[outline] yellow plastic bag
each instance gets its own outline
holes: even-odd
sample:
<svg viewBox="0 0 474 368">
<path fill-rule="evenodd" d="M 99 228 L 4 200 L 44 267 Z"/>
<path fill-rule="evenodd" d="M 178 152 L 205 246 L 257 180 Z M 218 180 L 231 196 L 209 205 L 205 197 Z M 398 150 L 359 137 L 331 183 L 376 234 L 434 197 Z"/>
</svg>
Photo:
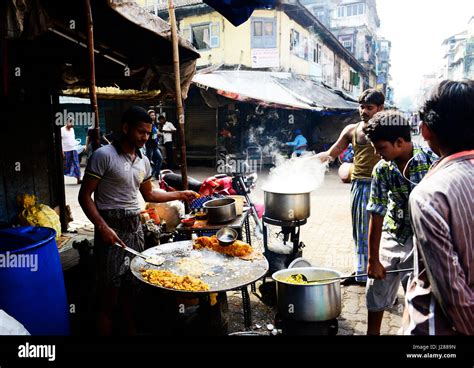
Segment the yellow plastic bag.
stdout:
<svg viewBox="0 0 474 368">
<path fill-rule="evenodd" d="M 22 225 L 40 226 L 53 228 L 56 232 L 56 240 L 61 236 L 61 225 L 59 215 L 51 208 L 45 205 L 36 203 L 37 199 L 36 196 L 29 194 L 22 194 L 17 196 L 17 202 L 20 209 L 19 216 L 19 220 Z"/>
</svg>

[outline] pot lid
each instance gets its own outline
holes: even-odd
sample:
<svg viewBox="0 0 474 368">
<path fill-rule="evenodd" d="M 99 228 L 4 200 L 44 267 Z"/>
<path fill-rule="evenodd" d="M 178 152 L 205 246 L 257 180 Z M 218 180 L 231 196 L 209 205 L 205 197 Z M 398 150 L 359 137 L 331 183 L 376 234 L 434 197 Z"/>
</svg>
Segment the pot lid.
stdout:
<svg viewBox="0 0 474 368">
<path fill-rule="evenodd" d="M 312 267 L 311 262 L 306 259 L 302 257 L 300 257 L 295 259 L 289 264 L 288 268 L 303 267 Z"/>
</svg>

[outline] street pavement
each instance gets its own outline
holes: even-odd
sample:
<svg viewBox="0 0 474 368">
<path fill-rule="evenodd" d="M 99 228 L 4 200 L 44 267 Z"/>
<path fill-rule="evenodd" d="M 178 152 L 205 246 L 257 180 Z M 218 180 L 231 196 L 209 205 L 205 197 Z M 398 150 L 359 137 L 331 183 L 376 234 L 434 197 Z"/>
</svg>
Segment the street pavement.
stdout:
<svg viewBox="0 0 474 368">
<path fill-rule="evenodd" d="M 303 257 L 309 261 L 313 266 L 329 268 L 339 271 L 342 275 L 349 275 L 353 270 L 353 256 L 354 252 L 350 212 L 350 184 L 343 183 L 337 175 L 337 171 L 334 167 L 327 172 L 324 182 L 311 196 L 311 215 L 306 225 L 301 228 L 301 239 L 306 245 L 303 251 Z M 365 286 L 354 285 L 342 288 L 342 312 L 338 319 L 339 323 L 339 330 L 338 335 L 365 335 L 367 315 L 365 299 Z M 261 302 L 258 296 L 251 293 L 252 319 L 253 317 L 252 329 L 258 333 L 269 334 L 274 323 L 275 310 Z M 386 335 L 396 335 L 401 325 L 401 319 L 404 304 L 403 291 L 400 287 L 397 304 L 385 313 L 382 325 L 381 334 Z M 228 292 L 230 317 L 229 326 L 229 333 L 236 333 L 244 331 L 242 303 L 240 292 Z M 75 184 L 75 178 L 65 178 L 67 204 L 70 205 L 75 223 L 88 222 L 77 202 L 77 197 L 79 186 Z M 205 167 L 189 167 L 189 175 L 199 180 L 203 179 L 214 174 L 214 169 Z M 265 181 L 268 172 L 260 172 L 257 189 L 252 194 L 252 200 L 257 203 L 263 203 L 263 192 L 260 188 Z M 256 242 L 255 246 L 262 246 L 262 242 Z"/>
</svg>

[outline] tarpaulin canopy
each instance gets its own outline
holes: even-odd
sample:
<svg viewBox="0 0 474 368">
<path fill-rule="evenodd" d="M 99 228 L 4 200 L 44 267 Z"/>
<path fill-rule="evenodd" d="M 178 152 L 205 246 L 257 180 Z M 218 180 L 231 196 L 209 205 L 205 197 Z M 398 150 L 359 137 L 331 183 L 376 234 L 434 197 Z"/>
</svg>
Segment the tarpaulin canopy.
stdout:
<svg viewBox="0 0 474 368">
<path fill-rule="evenodd" d="M 276 0 L 203 0 L 203 2 L 210 6 L 222 15 L 228 20 L 235 26 L 238 26 L 248 20 L 252 14 L 255 9 L 260 8 L 272 8 L 276 5 Z"/>
<path fill-rule="evenodd" d="M 122 90 L 153 91 L 162 90 L 162 96 L 174 94 L 175 88 L 170 27 L 168 23 L 147 11 L 131 1 L 96 0 L 91 2 L 91 7 L 94 26 L 94 47 L 96 55 L 95 65 L 97 86 L 107 87 L 119 85 Z M 89 64 L 83 60 L 87 60 L 87 26 L 83 0 L 25 0 L 0 2 L 0 39 L 14 40 L 29 40 L 41 42 L 40 50 L 47 54 L 49 60 L 45 63 L 56 69 L 60 69 L 62 81 L 60 89 L 88 87 L 89 73 Z M 200 56 L 196 49 L 185 39 L 179 36 L 178 41 L 180 60 L 181 88 L 184 99 L 195 71 L 196 61 Z M 51 78 L 47 82 L 57 82 Z"/>
<path fill-rule="evenodd" d="M 278 72 L 244 71 L 213 71 L 215 72 L 196 74 L 193 78 L 193 83 L 204 90 L 212 89 L 219 95 L 233 100 L 251 102 L 268 106 L 290 109 L 301 109 L 317 111 L 352 111 L 358 109 L 358 104 L 352 100 L 347 99 L 333 90 L 311 79 L 297 76 L 290 73 Z"/>
</svg>

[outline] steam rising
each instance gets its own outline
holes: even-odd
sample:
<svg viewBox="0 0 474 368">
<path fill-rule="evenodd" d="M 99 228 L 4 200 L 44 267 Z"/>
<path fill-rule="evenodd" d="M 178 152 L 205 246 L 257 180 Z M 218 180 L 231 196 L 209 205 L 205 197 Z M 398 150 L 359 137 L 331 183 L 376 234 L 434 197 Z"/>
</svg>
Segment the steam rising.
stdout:
<svg viewBox="0 0 474 368">
<path fill-rule="evenodd" d="M 287 194 L 306 193 L 311 192 L 318 188 L 323 182 L 325 173 L 327 169 L 327 164 L 321 163 L 319 159 L 311 158 L 314 154 L 311 152 L 307 152 L 300 157 L 289 159 L 279 154 L 274 154 L 275 166 L 270 172 L 268 180 L 263 187 L 264 191 Z"/>
</svg>

